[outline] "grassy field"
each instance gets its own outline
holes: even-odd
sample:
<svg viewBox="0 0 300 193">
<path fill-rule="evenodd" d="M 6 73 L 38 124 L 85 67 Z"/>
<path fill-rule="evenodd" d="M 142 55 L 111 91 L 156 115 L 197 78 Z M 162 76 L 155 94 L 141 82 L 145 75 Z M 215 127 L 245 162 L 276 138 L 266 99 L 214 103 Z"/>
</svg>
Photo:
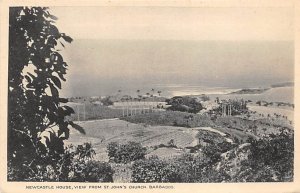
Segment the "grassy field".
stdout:
<svg viewBox="0 0 300 193">
<path fill-rule="evenodd" d="M 109 161 L 106 147 L 110 142 L 125 143 L 132 141 L 140 143 L 147 148 L 146 157 L 156 156 L 161 159 L 171 159 L 189 152 L 187 148 L 194 147 L 199 143 L 198 136 L 204 133 L 203 137 L 207 136 L 206 132 L 214 133 L 230 143 L 236 138 L 243 144 L 250 136 L 256 138 L 260 135 L 277 132 L 284 126 L 282 121 L 278 121 L 278 119 L 266 118 L 260 118 L 255 120 L 251 120 L 240 117 L 234 117 L 230 116 L 224 117 L 219 117 L 213 120 L 207 115 L 203 115 L 169 111 L 162 111 L 123 118 L 127 120 L 121 120 L 117 118 L 111 119 L 95 120 L 75 122 L 84 128 L 86 135 L 81 134 L 72 128 L 71 133 L 66 145 L 71 144 L 77 145 L 86 142 L 91 142 L 96 154 L 95 159 L 101 161 Z M 114 182 L 130 182 L 131 170 L 131 163 L 125 164 L 110 163 L 115 172 L 113 176 Z M 255 125 L 257 128 L 257 136 L 248 128 L 253 128 Z M 169 144 L 170 140 L 173 140 L 175 147 L 165 147 Z M 217 143 L 216 138 L 211 138 L 212 143 Z M 287 124 L 286 127 L 292 128 L 292 126 Z"/>
<path fill-rule="evenodd" d="M 161 112 L 157 112 L 140 115 L 138 115 L 127 117 L 121 118 L 124 120 L 134 123 L 140 123 L 148 125 L 159 125 L 176 126 L 191 127 L 189 128 L 196 127 L 210 127 L 215 126 L 215 125 L 208 115 L 201 115 L 183 112 L 175 111 L 163 111 Z"/>
<path fill-rule="evenodd" d="M 83 104 L 83 103 L 70 103 L 66 104 L 68 105 L 74 109 L 75 112 L 76 113 L 69 117 L 70 120 L 78 121 L 93 120 L 104 119 L 117 118 L 122 116 L 123 112 L 123 110 L 122 109 L 114 108 L 110 108 L 110 107 L 97 104 L 87 103 Z"/>
<path fill-rule="evenodd" d="M 114 142 L 125 143 L 129 141 L 139 142 L 146 147 L 153 147 L 162 144 L 167 145 L 170 140 L 173 139 L 176 146 L 180 148 L 197 145 L 196 139 L 197 129 L 204 127 L 213 128 L 226 134 L 232 139 L 236 137 L 241 141 L 246 141 L 249 136 L 255 136 L 248 129 L 258 125 L 257 132 L 268 132 L 271 128 L 276 129 L 276 122 L 272 123 L 269 119 L 249 120 L 238 117 L 220 117 L 213 121 L 206 116 L 193 114 L 193 118 L 191 120 L 186 118 L 191 114 L 187 113 L 168 111 L 132 116 L 125 119 L 131 122 L 128 122 L 124 120 L 114 119 L 97 120 L 91 121 L 78 122 L 78 124 L 84 128 L 86 132 L 86 135 L 79 134 L 76 130 L 71 130 L 71 134 L 68 143 L 78 144 L 85 142 L 91 142 L 96 150 L 98 160 L 108 161 L 106 150 L 107 143 Z M 167 155 L 172 154 L 171 150 Z M 184 127 L 179 126 L 181 123 Z M 175 119 L 177 122 L 173 123 Z"/>
<path fill-rule="evenodd" d="M 174 144 L 179 147 L 184 147 L 189 146 L 193 144 L 195 140 L 194 133 L 188 132 L 188 128 L 177 127 L 169 126 L 147 126 L 139 124 L 130 123 L 125 121 L 116 119 L 110 120 L 98 120 L 92 121 L 78 122 L 78 124 L 84 128 L 86 132 L 86 135 L 83 135 L 74 130 L 71 130 L 71 134 L 69 140 L 66 142 L 69 144 L 80 144 L 86 142 L 91 142 L 96 152 L 96 159 L 104 161 L 108 161 L 106 150 L 107 143 L 114 142 L 125 143 L 129 141 L 140 142 L 143 146 L 147 147 L 156 146 L 162 144 L 166 144 L 172 139 L 174 140 Z"/>
<path fill-rule="evenodd" d="M 123 118 L 125 120 L 129 122 L 140 124 L 153 125 L 159 125 L 174 126 L 191 128 L 200 127 L 211 127 L 223 132 L 229 135 L 233 138 L 235 137 L 242 141 L 246 141 L 250 135 L 251 136 L 254 137 L 253 130 L 255 127 L 257 136 L 261 136 L 268 133 L 275 133 L 279 132 L 281 128 L 294 129 L 291 123 L 287 120 L 272 117 L 268 118 L 260 116 L 256 113 L 251 114 L 250 117 L 244 116 L 236 116 L 218 117 L 213 120 L 207 115 L 203 115 L 171 111 L 163 111 L 165 112 L 148 113 L 150 114 L 132 116 Z"/>
</svg>

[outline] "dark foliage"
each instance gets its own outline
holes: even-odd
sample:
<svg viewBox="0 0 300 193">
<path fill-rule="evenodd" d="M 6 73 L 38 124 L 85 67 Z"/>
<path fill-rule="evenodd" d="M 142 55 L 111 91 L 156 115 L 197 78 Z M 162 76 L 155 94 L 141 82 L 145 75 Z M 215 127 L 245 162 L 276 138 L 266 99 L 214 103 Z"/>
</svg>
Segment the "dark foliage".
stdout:
<svg viewBox="0 0 300 193">
<path fill-rule="evenodd" d="M 113 143 L 108 144 L 107 149 L 109 158 L 116 163 L 126 163 L 140 159 L 144 159 L 146 152 L 146 148 L 142 147 L 143 146 L 139 143 L 133 142 L 129 142 L 125 144 L 119 144 L 115 142 L 111 142 Z"/>
<path fill-rule="evenodd" d="M 167 161 L 160 160 L 156 157 L 151 157 L 151 158 L 144 160 L 139 160 L 135 162 L 132 166 L 132 173 L 131 180 L 132 182 L 143 183 L 148 182 L 146 183 L 155 182 L 180 182 L 181 180 L 179 174 L 179 169 L 181 168 L 176 168 L 176 167 L 166 162 Z"/>
<path fill-rule="evenodd" d="M 213 163 L 220 161 L 221 157 L 220 157 L 222 153 L 224 153 L 236 147 L 236 145 L 228 143 L 229 142 L 223 142 L 219 143 L 215 143 L 217 144 L 212 143 L 205 146 L 202 149 L 203 154 L 211 159 Z"/>
<path fill-rule="evenodd" d="M 197 113 L 201 110 L 203 109 L 203 108 L 200 102 L 198 102 L 196 98 L 189 97 L 183 96 L 185 97 L 177 96 L 170 99 L 167 99 L 166 101 L 168 105 L 172 105 L 166 109 L 168 110 L 177 111 L 179 111 L 193 113 Z"/>
<path fill-rule="evenodd" d="M 111 167 L 108 163 L 101 162 L 93 160 L 93 156 L 96 154 L 89 143 L 85 143 L 76 147 L 70 146 L 65 149 L 63 153 L 55 164 L 45 163 L 41 163 L 34 165 L 30 167 L 23 165 L 23 167 L 9 167 L 8 174 L 8 179 L 18 181 L 49 181 L 72 182 L 112 182 L 113 171 Z"/>
<path fill-rule="evenodd" d="M 92 160 L 85 163 L 77 162 L 79 163 L 74 164 L 74 168 L 72 172 L 70 172 L 69 180 L 67 181 L 78 182 L 113 182 L 113 171 L 111 167 L 108 163 L 97 161 Z"/>
<path fill-rule="evenodd" d="M 132 174 L 131 178 L 132 182 L 146 183 L 157 182 L 174 182 L 191 183 L 200 182 L 204 183 L 211 182 L 219 182 L 228 180 L 230 178 L 227 174 L 219 172 L 214 170 L 212 160 L 206 157 L 194 156 L 190 154 L 187 154 L 180 157 L 168 160 L 161 160 L 156 157 L 152 157 L 148 159 L 143 160 L 139 160 L 134 163 L 132 167 Z"/>
<path fill-rule="evenodd" d="M 294 135 L 288 132 L 283 131 L 278 135 L 271 135 L 267 137 L 257 140 L 250 138 L 249 141 L 251 144 L 251 154 L 249 160 L 249 165 L 256 173 L 255 177 L 255 181 L 289 181 L 293 178 L 294 164 Z M 274 173 L 274 175 L 270 175 L 270 173 Z M 269 176 L 267 179 L 265 175 Z"/>
<path fill-rule="evenodd" d="M 110 96 L 103 98 L 101 101 L 104 106 L 109 106 L 114 104 L 114 102 L 111 96 Z"/>
<path fill-rule="evenodd" d="M 61 89 L 61 81 L 65 81 L 65 77 L 67 66 L 57 49 L 57 43 L 63 44 L 72 42 L 72 38 L 60 32 L 54 24 L 57 17 L 50 14 L 47 8 L 37 7 L 12 7 L 9 11 L 9 53 L 8 86 L 8 160 L 9 170 L 13 170 L 16 175 L 16 179 L 22 180 L 27 177 L 34 176 L 37 171 L 37 165 L 42 163 L 45 164 L 55 165 L 60 158 L 60 155 L 64 153 L 63 141 L 69 137 L 69 130 L 68 126 L 71 122 L 65 121 L 65 117 L 74 113 L 73 109 L 60 103 L 66 103 L 67 100 L 59 97 L 59 89 Z M 46 139 L 46 146 L 41 143 L 42 134 L 49 131 L 50 135 Z M 50 129 L 57 126 L 58 130 Z M 32 72 L 26 69 L 32 69 Z M 9 178 L 11 181 L 15 178 Z"/>
</svg>

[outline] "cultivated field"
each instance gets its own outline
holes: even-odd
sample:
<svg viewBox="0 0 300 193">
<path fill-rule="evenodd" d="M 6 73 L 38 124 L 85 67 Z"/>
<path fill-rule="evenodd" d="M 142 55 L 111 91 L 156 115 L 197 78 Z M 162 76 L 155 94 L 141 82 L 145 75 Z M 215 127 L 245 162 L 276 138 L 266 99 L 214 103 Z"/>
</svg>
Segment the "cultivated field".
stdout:
<svg viewBox="0 0 300 193">
<path fill-rule="evenodd" d="M 125 143 L 129 141 L 139 142 L 146 147 L 150 147 L 157 146 L 161 144 L 167 145 L 168 142 L 172 139 L 174 140 L 174 144 L 179 148 L 196 145 L 195 144 L 196 139 L 195 136 L 197 133 L 188 128 L 169 126 L 147 126 L 140 124 L 136 124 L 127 122 L 122 120 L 115 119 L 105 120 L 98 120 L 92 121 L 78 122 L 78 124 L 84 128 L 86 132 L 86 135 L 82 135 L 75 130 L 71 129 L 71 134 L 69 140 L 66 142 L 69 144 L 81 144 L 85 142 L 91 142 L 96 152 L 96 159 L 103 161 L 108 161 L 106 150 L 107 143 L 114 142 Z M 163 156 L 173 155 L 171 151 Z M 156 154 L 153 151 L 152 154 Z"/>
</svg>

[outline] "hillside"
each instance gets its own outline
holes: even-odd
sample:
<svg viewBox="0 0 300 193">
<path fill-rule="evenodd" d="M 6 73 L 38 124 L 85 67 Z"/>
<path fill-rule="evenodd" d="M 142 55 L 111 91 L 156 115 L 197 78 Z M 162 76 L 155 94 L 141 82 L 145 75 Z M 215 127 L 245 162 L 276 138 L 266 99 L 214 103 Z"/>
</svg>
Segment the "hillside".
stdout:
<svg viewBox="0 0 300 193">
<path fill-rule="evenodd" d="M 78 122 L 78 124 L 84 128 L 86 132 L 86 135 L 82 135 L 75 130 L 71 129 L 71 134 L 69 140 L 66 142 L 69 144 L 81 144 L 84 142 L 91 142 L 97 154 L 96 155 L 97 159 L 103 161 L 107 161 L 108 159 L 106 151 L 106 147 L 108 143 L 112 142 L 125 143 L 129 141 L 133 141 L 141 143 L 143 146 L 148 147 L 158 146 L 158 145 L 162 144 L 166 145 L 172 138 L 176 146 L 180 148 L 186 147 L 195 144 L 195 135 L 198 133 L 186 128 L 181 127 L 165 126 L 146 126 L 142 124 L 136 124 L 117 119 L 107 119 L 105 120 L 101 120 Z M 172 153 L 168 153 L 166 156 L 170 155 Z"/>
</svg>

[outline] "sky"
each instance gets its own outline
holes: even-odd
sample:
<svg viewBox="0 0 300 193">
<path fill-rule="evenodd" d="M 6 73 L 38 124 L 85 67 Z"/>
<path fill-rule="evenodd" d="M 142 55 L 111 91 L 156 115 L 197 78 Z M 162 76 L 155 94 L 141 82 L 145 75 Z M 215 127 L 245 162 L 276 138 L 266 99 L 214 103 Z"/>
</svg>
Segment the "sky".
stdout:
<svg viewBox="0 0 300 193">
<path fill-rule="evenodd" d="M 263 7 L 241 8 L 212 7 L 192 8 L 164 7 L 51 7 L 50 10 L 52 14 L 58 17 L 57 24 L 59 30 L 71 36 L 75 40 L 63 52 L 63 56 L 69 64 L 68 81 L 63 86 L 63 95 L 69 96 L 94 95 L 103 95 L 110 94 L 119 89 L 136 89 L 144 86 L 149 87 L 159 84 L 191 84 L 203 86 L 248 87 L 264 86 L 274 83 L 293 80 L 294 50 L 293 37 L 293 9 L 288 7 Z"/>
</svg>

